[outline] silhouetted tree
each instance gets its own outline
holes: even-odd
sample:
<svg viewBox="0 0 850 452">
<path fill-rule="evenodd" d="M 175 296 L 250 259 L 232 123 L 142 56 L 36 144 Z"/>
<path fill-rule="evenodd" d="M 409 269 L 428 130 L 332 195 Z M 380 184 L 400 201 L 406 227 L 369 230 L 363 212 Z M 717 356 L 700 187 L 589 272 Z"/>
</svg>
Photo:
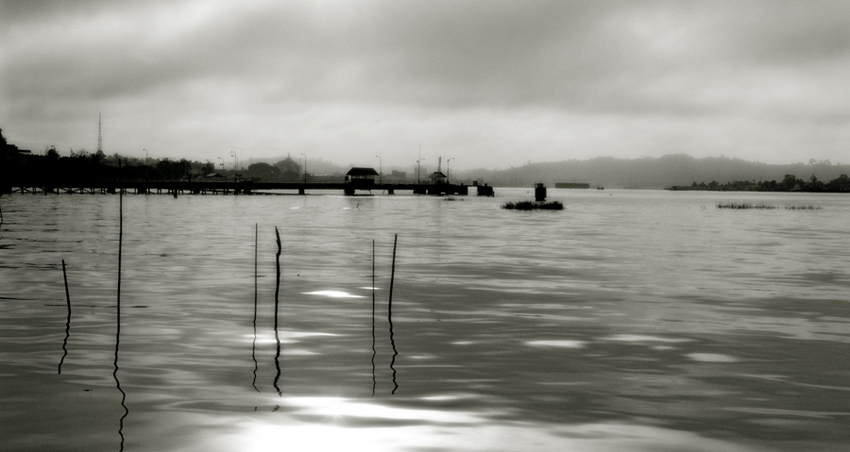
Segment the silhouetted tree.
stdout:
<svg viewBox="0 0 850 452">
<path fill-rule="evenodd" d="M 159 161 L 155 168 L 158 178 L 165 180 L 179 180 L 189 176 L 191 171 L 191 164 L 187 159 L 182 159 L 179 161 L 172 161 L 167 158 Z"/>
<path fill-rule="evenodd" d="M 215 168 L 213 163 L 209 160 L 201 167 L 201 171 L 202 175 L 206 176 L 207 175 L 215 172 Z"/>
<path fill-rule="evenodd" d="M 803 184 L 803 180 L 797 179 L 795 175 L 790 174 L 786 174 L 782 182 L 779 183 L 779 187 L 780 187 L 782 191 L 788 191 L 799 190 Z"/>
<path fill-rule="evenodd" d="M 280 173 L 280 169 L 267 163 L 259 162 L 261 163 L 255 163 L 250 165 L 247 170 L 247 177 L 254 179 L 270 181 L 279 179 Z"/>
<path fill-rule="evenodd" d="M 843 192 L 845 193 L 850 192 L 850 179 L 847 174 L 841 174 L 838 178 L 834 179 L 827 184 L 827 189 L 832 192 Z"/>
<path fill-rule="evenodd" d="M 817 178 L 813 173 L 809 182 L 803 188 L 804 191 L 817 192 L 822 192 L 826 190 L 826 185 Z"/>
<path fill-rule="evenodd" d="M 301 173 L 301 166 L 290 157 L 287 157 L 286 159 L 276 162 L 275 166 L 279 168 L 282 175 L 290 172 L 295 174 L 300 177 Z"/>
</svg>

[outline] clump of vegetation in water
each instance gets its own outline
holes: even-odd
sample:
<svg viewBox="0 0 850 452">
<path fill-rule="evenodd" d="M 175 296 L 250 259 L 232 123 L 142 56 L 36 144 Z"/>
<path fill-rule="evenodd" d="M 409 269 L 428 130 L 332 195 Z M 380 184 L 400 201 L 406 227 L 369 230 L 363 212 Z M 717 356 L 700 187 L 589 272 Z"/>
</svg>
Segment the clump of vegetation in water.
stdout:
<svg viewBox="0 0 850 452">
<path fill-rule="evenodd" d="M 508 202 L 503 205 L 502 208 L 510 210 L 563 210 L 564 208 L 563 204 L 559 201 L 545 202 L 519 201 L 521 202 Z"/>
<path fill-rule="evenodd" d="M 750 203 L 729 203 L 725 204 L 717 204 L 717 208 L 726 209 L 733 209 L 737 210 L 746 209 L 775 209 L 778 207 L 762 204 L 754 205 Z"/>
<path fill-rule="evenodd" d="M 717 208 L 726 209 L 733 209 L 737 210 L 748 209 L 779 209 L 780 207 L 771 205 L 759 204 L 754 205 L 749 203 L 728 203 L 726 204 L 717 204 Z M 816 206 L 809 205 L 807 206 L 785 206 L 784 208 L 787 210 L 818 210 L 821 208 Z"/>
</svg>

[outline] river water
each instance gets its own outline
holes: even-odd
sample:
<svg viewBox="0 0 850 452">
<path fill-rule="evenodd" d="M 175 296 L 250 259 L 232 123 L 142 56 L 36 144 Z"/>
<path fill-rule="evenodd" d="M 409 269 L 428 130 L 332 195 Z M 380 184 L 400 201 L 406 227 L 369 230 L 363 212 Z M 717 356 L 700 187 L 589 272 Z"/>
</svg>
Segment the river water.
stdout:
<svg viewBox="0 0 850 452">
<path fill-rule="evenodd" d="M 243 196 L 83 195 L 11 195 L 0 197 L 0 449 L 7 451 L 275 451 L 279 450 L 448 451 L 757 451 L 846 450 L 850 435 L 850 196 L 818 194 L 549 190 L 549 199 L 563 201 L 565 211 L 517 212 L 499 208 L 504 202 L 532 199 L 529 189 L 498 189 L 496 198 L 388 195 L 344 197 L 335 193 L 271 196 Z M 751 203 L 778 208 L 738 210 L 716 208 L 717 203 Z M 119 212 L 122 208 L 120 295 L 119 301 Z M 275 227 L 282 243 L 278 259 Z"/>
</svg>

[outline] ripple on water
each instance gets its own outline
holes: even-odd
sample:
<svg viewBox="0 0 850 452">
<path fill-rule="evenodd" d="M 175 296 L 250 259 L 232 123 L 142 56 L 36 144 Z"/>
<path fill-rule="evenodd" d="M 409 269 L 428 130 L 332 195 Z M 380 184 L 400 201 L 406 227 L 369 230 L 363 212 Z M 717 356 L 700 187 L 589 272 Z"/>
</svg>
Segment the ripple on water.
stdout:
<svg viewBox="0 0 850 452">
<path fill-rule="evenodd" d="M 538 347 L 546 347 L 569 348 L 576 349 L 583 348 L 589 343 L 585 341 L 573 340 L 535 340 L 533 341 L 527 341 L 526 344 L 531 346 Z"/>
<path fill-rule="evenodd" d="M 690 353 L 685 356 L 695 361 L 701 362 L 724 363 L 733 363 L 738 362 L 741 360 L 732 356 L 722 354 L 714 353 Z"/>
</svg>

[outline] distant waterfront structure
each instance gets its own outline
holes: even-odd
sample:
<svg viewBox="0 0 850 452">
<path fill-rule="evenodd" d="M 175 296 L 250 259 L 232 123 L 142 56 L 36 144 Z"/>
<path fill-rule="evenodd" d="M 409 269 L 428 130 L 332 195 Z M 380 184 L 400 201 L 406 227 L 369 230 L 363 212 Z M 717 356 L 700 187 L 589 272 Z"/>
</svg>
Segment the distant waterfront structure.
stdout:
<svg viewBox="0 0 850 452">
<path fill-rule="evenodd" d="M 473 186 L 476 186 L 478 196 L 482 196 L 493 197 L 494 195 L 494 191 L 493 187 L 485 183 L 484 185 L 479 185 L 478 181 L 473 181 Z"/>
<path fill-rule="evenodd" d="M 373 185 L 375 182 L 375 177 L 378 176 L 378 172 L 373 168 L 357 167 L 353 167 L 345 174 L 345 183 L 348 183 L 362 185 Z"/>
<path fill-rule="evenodd" d="M 429 176 L 429 183 L 437 185 L 441 184 L 445 184 L 449 181 L 447 177 L 441 170 L 441 163 L 442 159 L 440 156 L 438 159 L 438 166 L 437 170 Z"/>
<path fill-rule="evenodd" d="M 429 180 L 431 184 L 439 185 L 440 184 L 446 184 L 447 182 L 447 178 L 445 174 L 439 171 L 436 171 L 429 176 Z"/>
<path fill-rule="evenodd" d="M 31 151 L 20 149 L 15 145 L 8 143 L 0 128 L 0 195 L 10 193 L 13 191 L 10 181 L 13 172 L 12 167 L 20 165 L 23 160 L 31 156 Z"/>
<path fill-rule="evenodd" d="M 573 183 L 563 182 L 559 182 L 555 184 L 555 188 L 564 189 L 589 189 L 591 184 L 585 183 Z"/>
<path fill-rule="evenodd" d="M 9 157 L 9 159 L 14 158 L 30 156 L 31 152 L 30 150 L 20 149 L 15 145 L 8 143 L 6 139 L 2 133 L 2 129 L 0 129 L 0 155 L 2 155 L 4 159 Z"/>
</svg>

